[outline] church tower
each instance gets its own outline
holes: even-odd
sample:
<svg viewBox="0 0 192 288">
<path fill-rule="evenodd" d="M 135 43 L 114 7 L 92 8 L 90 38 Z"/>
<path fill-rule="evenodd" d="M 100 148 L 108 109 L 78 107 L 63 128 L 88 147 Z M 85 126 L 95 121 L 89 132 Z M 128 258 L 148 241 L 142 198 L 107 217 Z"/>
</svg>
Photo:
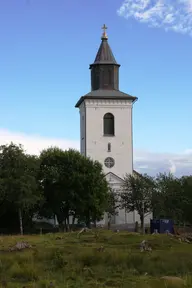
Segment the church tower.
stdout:
<svg viewBox="0 0 192 288">
<path fill-rule="evenodd" d="M 137 98 L 122 92 L 119 89 L 119 70 L 120 66 L 116 61 L 108 42 L 108 38 L 106 32 L 107 27 L 104 25 L 102 29 L 104 30 L 101 39 L 101 43 L 95 59 L 94 63 L 90 65 L 91 75 L 91 92 L 81 97 L 75 107 L 79 108 L 80 114 L 80 150 L 82 154 L 95 160 L 98 160 L 103 166 L 107 179 L 116 190 L 120 185 L 119 181 L 123 181 L 125 174 L 132 174 L 133 170 L 133 147 L 132 124 L 132 107 Z M 122 212 L 120 218 L 116 222 L 121 223 L 125 223 L 125 212 Z"/>
</svg>

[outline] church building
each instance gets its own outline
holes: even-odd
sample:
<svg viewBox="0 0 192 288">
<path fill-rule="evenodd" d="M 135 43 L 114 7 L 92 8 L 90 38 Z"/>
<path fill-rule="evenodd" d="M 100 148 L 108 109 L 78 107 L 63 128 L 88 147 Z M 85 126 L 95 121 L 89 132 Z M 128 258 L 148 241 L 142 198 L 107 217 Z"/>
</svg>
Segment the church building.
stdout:
<svg viewBox="0 0 192 288">
<path fill-rule="evenodd" d="M 108 42 L 108 38 L 106 32 L 107 27 L 104 24 L 100 47 L 94 61 L 90 66 L 91 78 L 91 91 L 87 94 L 81 97 L 76 104 L 75 107 L 79 108 L 80 116 L 80 150 L 83 155 L 99 162 L 103 165 L 103 169 L 110 186 L 116 191 L 120 190 L 122 186 L 124 175 L 133 173 L 133 142 L 132 117 L 133 105 L 138 98 L 127 94 L 119 90 L 119 74 L 120 64 L 117 63 Z M 121 209 L 117 216 L 113 217 L 112 224 L 133 224 L 137 221 L 140 221 L 139 216 L 136 212 L 127 213 Z M 107 224 L 106 215 L 102 224 Z"/>
</svg>

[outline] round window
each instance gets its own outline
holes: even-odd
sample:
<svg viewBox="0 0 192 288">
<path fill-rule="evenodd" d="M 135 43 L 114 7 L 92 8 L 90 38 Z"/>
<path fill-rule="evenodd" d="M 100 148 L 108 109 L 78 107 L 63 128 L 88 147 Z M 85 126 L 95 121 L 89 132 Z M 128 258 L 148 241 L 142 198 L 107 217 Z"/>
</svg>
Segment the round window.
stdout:
<svg viewBox="0 0 192 288">
<path fill-rule="evenodd" d="M 114 166 L 115 162 L 113 158 L 111 157 L 107 157 L 104 161 L 105 166 L 108 168 L 112 168 Z"/>
</svg>

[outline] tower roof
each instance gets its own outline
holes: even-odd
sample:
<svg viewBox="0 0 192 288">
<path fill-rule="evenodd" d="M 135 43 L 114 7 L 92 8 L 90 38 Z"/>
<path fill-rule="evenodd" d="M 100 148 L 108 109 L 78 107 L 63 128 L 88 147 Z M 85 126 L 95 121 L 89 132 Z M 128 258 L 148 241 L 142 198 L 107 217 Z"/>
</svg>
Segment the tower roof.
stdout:
<svg viewBox="0 0 192 288">
<path fill-rule="evenodd" d="M 101 38 L 102 42 L 101 43 L 95 59 L 93 64 L 90 65 L 93 66 L 91 65 L 103 64 L 111 64 L 120 66 L 116 61 L 111 49 L 108 43 L 108 37 L 106 33 L 107 26 L 106 28 L 105 23 L 102 28 L 104 31 Z"/>
<path fill-rule="evenodd" d="M 108 100 L 112 101 L 123 100 L 127 100 L 133 103 L 137 101 L 137 97 L 124 93 L 119 90 L 119 69 L 120 65 L 116 61 L 114 57 L 110 47 L 108 43 L 108 38 L 106 32 L 107 27 L 104 25 L 102 28 L 104 31 L 101 38 L 102 41 L 94 62 L 94 63 L 90 65 L 91 73 L 91 92 L 81 97 L 77 103 L 76 103 L 75 107 L 79 107 L 84 101 L 89 100 Z"/>
<path fill-rule="evenodd" d="M 94 100 L 92 99 L 103 100 L 128 100 L 134 103 L 138 98 L 136 97 L 125 93 L 117 90 L 103 90 L 99 89 L 99 90 L 92 91 L 85 95 L 80 98 L 76 104 L 75 107 L 79 107 L 84 100 L 89 99 Z"/>
</svg>

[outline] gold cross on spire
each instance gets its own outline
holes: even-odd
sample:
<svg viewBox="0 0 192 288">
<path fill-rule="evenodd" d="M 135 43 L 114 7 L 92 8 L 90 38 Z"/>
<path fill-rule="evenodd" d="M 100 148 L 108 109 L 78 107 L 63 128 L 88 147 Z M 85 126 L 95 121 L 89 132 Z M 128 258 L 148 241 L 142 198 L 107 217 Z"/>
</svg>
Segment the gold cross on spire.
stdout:
<svg viewBox="0 0 192 288">
<path fill-rule="evenodd" d="M 102 28 L 103 32 L 102 37 L 102 39 L 108 39 L 108 35 L 107 37 L 106 30 L 109 28 L 104 24 Z"/>
</svg>

